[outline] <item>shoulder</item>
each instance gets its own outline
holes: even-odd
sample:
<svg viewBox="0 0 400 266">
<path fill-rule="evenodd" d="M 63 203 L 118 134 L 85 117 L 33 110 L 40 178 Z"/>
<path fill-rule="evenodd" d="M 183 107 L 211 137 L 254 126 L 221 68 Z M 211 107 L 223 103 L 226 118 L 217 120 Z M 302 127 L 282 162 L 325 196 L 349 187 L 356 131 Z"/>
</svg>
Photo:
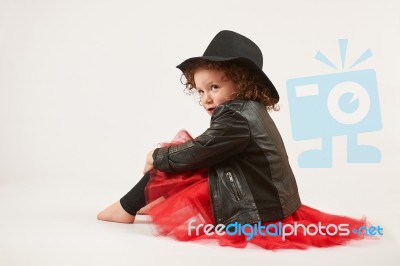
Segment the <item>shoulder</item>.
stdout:
<svg viewBox="0 0 400 266">
<path fill-rule="evenodd" d="M 257 109 L 265 109 L 265 106 L 261 103 L 256 101 L 246 100 L 232 100 L 227 102 L 216 107 L 214 111 L 212 116 L 212 120 L 221 116 L 230 114 L 233 115 L 243 115 L 243 113 L 245 113 L 249 111 L 253 111 Z"/>
<path fill-rule="evenodd" d="M 227 113 L 232 113 L 241 112 L 244 108 L 249 102 L 248 100 L 233 100 L 229 101 L 216 107 L 213 113 L 212 118 L 215 118 Z"/>
<path fill-rule="evenodd" d="M 219 127 L 223 126 L 226 127 L 248 127 L 247 118 L 243 114 L 245 110 L 251 101 L 243 100 L 232 100 L 227 102 L 216 107 L 212 115 L 210 123 L 210 128 Z"/>
</svg>

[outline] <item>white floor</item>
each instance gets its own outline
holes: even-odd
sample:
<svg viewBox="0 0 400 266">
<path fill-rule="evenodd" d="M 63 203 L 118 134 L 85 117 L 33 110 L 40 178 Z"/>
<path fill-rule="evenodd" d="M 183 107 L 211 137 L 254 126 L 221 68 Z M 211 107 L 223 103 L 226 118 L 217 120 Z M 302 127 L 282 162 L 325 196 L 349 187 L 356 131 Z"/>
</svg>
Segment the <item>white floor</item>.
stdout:
<svg viewBox="0 0 400 266">
<path fill-rule="evenodd" d="M 288 250 L 274 252 L 264 250 L 254 246 L 244 249 L 238 249 L 218 246 L 214 243 L 186 243 L 174 241 L 169 238 L 153 236 L 151 225 L 147 223 L 145 216 L 139 217 L 136 224 L 130 225 L 102 222 L 96 220 L 96 215 L 99 210 L 122 194 L 125 184 L 116 183 L 113 187 L 111 182 L 104 184 L 95 184 L 92 179 L 71 179 L 15 180 L 3 178 L 0 181 L 0 265 L 121 265 L 182 265 L 213 265 L 217 262 L 232 265 L 272 265 L 278 263 L 282 265 L 400 265 L 399 244 L 398 234 L 395 230 L 396 222 L 391 214 L 385 216 L 379 204 L 369 204 L 363 211 L 384 228 L 384 236 L 377 240 L 354 241 L 347 246 L 324 249 L 312 248 L 306 251 Z M 338 205 L 351 198 L 344 195 L 346 191 L 337 193 Z M 318 202 L 316 207 L 330 206 L 330 201 Z M 392 195 L 386 194 L 388 198 L 398 198 L 394 189 Z M 385 196 L 382 192 L 375 200 L 380 201 Z M 353 196 L 356 205 L 358 198 Z M 309 196 L 307 200 L 313 200 Z"/>
</svg>

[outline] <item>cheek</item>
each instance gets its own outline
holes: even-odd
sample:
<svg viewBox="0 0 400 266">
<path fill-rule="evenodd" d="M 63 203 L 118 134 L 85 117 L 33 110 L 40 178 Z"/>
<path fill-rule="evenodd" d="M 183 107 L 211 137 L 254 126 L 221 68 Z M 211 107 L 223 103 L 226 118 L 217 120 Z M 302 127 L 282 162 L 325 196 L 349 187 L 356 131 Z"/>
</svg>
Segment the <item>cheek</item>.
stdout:
<svg viewBox="0 0 400 266">
<path fill-rule="evenodd" d="M 200 105 L 204 107 L 205 109 L 206 107 L 206 105 L 209 100 L 210 99 L 206 99 L 208 98 L 204 96 L 200 98 L 199 97 L 199 101 Z"/>
<path fill-rule="evenodd" d="M 222 96 L 218 98 L 218 103 L 221 104 L 232 99 L 232 95 L 230 94 L 223 94 L 225 95 L 220 95 Z"/>
<path fill-rule="evenodd" d="M 229 94 L 228 92 L 226 97 L 230 99 L 233 99 L 235 96 L 235 90 L 231 89 L 229 92 Z"/>
</svg>

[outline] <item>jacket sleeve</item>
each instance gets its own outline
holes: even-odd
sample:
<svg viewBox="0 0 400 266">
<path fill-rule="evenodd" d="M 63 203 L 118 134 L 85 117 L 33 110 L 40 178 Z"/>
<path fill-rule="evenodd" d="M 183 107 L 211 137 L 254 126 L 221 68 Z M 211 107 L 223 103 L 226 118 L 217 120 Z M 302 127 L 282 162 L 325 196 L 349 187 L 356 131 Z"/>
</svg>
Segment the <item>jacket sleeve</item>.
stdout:
<svg viewBox="0 0 400 266">
<path fill-rule="evenodd" d="M 167 147 L 158 148 L 153 152 L 154 166 L 158 170 L 165 172 L 182 171 L 209 167 L 218 163 L 242 151 L 248 145 L 250 138 L 250 132 L 247 121 L 241 114 L 232 109 L 227 105 L 220 105 L 214 111 L 210 126 L 203 134 L 194 139 L 178 145 Z"/>
</svg>

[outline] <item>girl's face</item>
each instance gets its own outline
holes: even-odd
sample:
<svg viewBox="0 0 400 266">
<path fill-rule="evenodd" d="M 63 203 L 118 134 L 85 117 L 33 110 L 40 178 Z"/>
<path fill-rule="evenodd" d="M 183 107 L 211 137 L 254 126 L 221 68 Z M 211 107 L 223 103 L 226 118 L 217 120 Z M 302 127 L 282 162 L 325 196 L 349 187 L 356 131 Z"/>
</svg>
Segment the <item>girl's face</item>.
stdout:
<svg viewBox="0 0 400 266">
<path fill-rule="evenodd" d="M 196 85 L 196 89 L 200 97 L 201 104 L 210 116 L 217 106 L 226 102 L 233 99 L 235 90 L 233 82 L 226 78 L 224 72 L 220 70 L 216 70 L 206 69 L 200 68 L 195 71 L 194 76 L 194 80 Z"/>
</svg>

